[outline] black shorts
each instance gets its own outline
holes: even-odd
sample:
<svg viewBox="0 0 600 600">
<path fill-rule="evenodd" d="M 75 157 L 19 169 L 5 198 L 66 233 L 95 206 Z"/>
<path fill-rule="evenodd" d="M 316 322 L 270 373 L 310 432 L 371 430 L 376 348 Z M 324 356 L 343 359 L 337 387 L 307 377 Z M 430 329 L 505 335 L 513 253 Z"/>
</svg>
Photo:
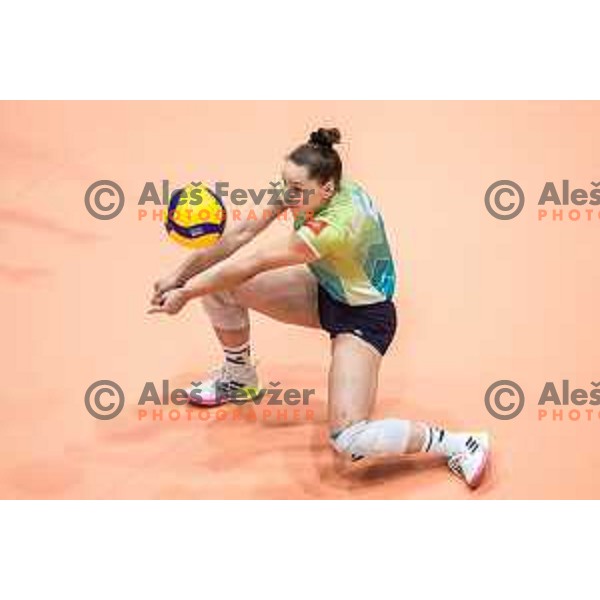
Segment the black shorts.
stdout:
<svg viewBox="0 0 600 600">
<path fill-rule="evenodd" d="M 362 339 L 370 344 L 383 356 L 394 338 L 397 325 L 395 304 L 390 300 L 368 305 L 351 306 L 336 300 L 329 295 L 323 287 L 319 285 L 318 290 L 318 308 L 321 327 L 330 334 L 332 339 L 341 333 L 350 333 Z"/>
</svg>

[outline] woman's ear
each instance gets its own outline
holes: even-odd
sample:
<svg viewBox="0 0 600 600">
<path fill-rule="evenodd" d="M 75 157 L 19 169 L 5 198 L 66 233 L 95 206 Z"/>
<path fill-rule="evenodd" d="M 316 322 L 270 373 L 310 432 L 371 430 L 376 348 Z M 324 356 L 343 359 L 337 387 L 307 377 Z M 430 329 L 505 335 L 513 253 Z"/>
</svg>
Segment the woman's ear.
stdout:
<svg viewBox="0 0 600 600">
<path fill-rule="evenodd" d="M 333 180 L 330 179 L 330 180 L 325 183 L 323 187 L 324 195 L 327 200 L 331 199 L 331 198 L 335 193 L 335 186 Z"/>
</svg>

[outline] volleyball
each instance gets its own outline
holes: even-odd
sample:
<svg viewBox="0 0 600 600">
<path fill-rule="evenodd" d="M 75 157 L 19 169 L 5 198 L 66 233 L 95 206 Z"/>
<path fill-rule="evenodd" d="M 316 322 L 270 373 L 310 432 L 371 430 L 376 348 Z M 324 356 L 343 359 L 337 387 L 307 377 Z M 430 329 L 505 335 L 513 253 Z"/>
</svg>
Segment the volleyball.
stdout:
<svg viewBox="0 0 600 600">
<path fill-rule="evenodd" d="M 190 249 L 206 248 L 215 244 L 224 232 L 226 220 L 226 211 L 223 202 L 215 193 L 202 183 L 192 183 L 181 189 L 176 190 L 171 196 L 169 208 L 165 217 L 165 225 L 170 239 L 180 245 Z"/>
</svg>

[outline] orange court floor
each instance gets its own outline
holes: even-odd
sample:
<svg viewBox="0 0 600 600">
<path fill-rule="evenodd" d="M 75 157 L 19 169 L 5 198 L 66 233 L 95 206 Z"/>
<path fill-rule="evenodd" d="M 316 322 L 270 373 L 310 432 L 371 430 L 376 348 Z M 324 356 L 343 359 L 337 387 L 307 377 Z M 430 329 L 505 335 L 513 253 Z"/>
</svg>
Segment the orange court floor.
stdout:
<svg viewBox="0 0 600 600">
<path fill-rule="evenodd" d="M 583 188 L 599 180 L 600 103 L 581 102 L 1 102 L 0 107 L 0 316 L 2 381 L 0 431 L 0 498 L 132 499 L 137 498 L 342 499 L 539 499 L 600 497 L 600 411 L 593 405 L 582 406 L 578 419 L 565 408 L 560 416 L 541 417 L 537 403 L 546 381 L 588 389 L 600 380 L 597 258 L 600 220 L 540 220 L 535 203 L 546 182 L 568 180 Z M 169 242 L 153 206 L 138 204 L 145 184 L 228 181 L 232 188 L 265 187 L 279 168 L 283 155 L 319 126 L 337 126 L 342 132 L 341 152 L 347 175 L 363 183 L 382 210 L 397 264 L 399 332 L 383 364 L 375 415 L 432 421 L 454 429 L 489 430 L 492 440 L 492 461 L 480 489 L 471 491 L 436 460 L 413 458 L 345 468 L 335 460 L 327 442 L 326 384 L 329 349 L 327 334 L 287 326 L 253 314 L 253 338 L 263 384 L 314 391 L 308 405 L 297 409 L 262 406 L 253 419 L 235 407 L 207 412 L 137 404 L 146 385 L 184 387 L 220 361 L 220 352 L 198 301 L 175 317 L 145 315 L 152 284 L 182 259 L 187 251 Z M 484 193 L 492 181 L 518 180 L 527 198 L 523 213 L 511 221 L 495 220 L 484 208 Z M 99 180 L 117 181 L 126 197 L 124 211 L 112 220 L 93 219 L 83 203 L 87 187 Z M 484 396 L 491 383 L 507 379 L 518 382 L 525 392 L 525 406 L 518 418 L 497 420 L 485 409 Z M 87 388 L 99 379 L 117 382 L 125 394 L 125 409 L 113 420 L 95 420 L 86 409 L 84 399 Z M 275 223 L 258 244 L 286 233 L 289 224 Z"/>
</svg>

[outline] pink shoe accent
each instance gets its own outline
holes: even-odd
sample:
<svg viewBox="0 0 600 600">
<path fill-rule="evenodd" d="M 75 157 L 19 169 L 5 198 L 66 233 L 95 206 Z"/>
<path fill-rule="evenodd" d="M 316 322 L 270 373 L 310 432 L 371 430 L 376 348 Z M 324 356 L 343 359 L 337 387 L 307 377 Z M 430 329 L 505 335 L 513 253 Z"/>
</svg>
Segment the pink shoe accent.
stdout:
<svg viewBox="0 0 600 600">
<path fill-rule="evenodd" d="M 485 451 L 485 456 L 480 465 L 479 468 L 474 475 L 471 481 L 472 482 L 468 482 L 469 487 L 473 488 L 473 489 L 477 488 L 480 484 L 482 479 L 485 472 L 488 461 L 489 455 L 489 449 Z"/>
<path fill-rule="evenodd" d="M 222 405 L 228 402 L 227 398 L 223 397 L 218 397 L 214 395 L 210 396 L 203 394 L 203 396 L 194 398 L 190 396 L 188 399 L 188 404 L 198 407 L 214 407 Z"/>
</svg>

